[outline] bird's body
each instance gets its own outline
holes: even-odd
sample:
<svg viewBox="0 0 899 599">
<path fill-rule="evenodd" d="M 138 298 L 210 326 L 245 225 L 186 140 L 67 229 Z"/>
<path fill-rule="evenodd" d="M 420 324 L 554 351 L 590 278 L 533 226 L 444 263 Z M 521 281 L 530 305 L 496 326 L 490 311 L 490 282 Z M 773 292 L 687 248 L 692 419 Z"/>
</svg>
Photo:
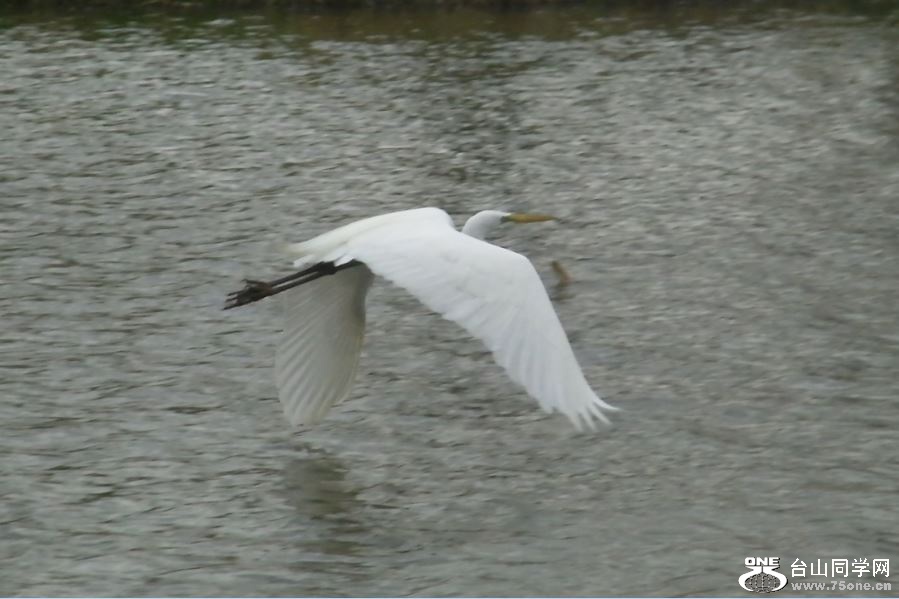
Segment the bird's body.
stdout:
<svg viewBox="0 0 899 599">
<path fill-rule="evenodd" d="M 359 220 L 337 228 L 304 242 L 288 245 L 288 252 L 295 256 L 294 266 L 299 267 L 316 262 L 333 262 L 339 266 L 339 255 L 335 258 L 332 254 L 339 251 L 349 243 L 369 233 L 405 226 L 454 226 L 447 212 L 436 208 L 420 208 L 379 215 Z"/>
<path fill-rule="evenodd" d="M 232 295 L 232 307 L 281 292 L 286 314 L 285 328 L 276 359 L 276 377 L 286 416 L 295 425 L 316 423 L 350 392 L 361 348 L 365 321 L 365 296 L 376 274 L 409 291 L 427 306 L 481 339 L 514 381 L 522 385 L 546 411 L 562 411 L 578 428 L 594 426 L 594 420 L 608 421 L 601 410 L 614 410 L 593 392 L 584 377 L 537 272 L 526 257 L 483 241 L 483 237 L 500 222 L 537 222 L 551 218 L 486 210 L 473 216 L 459 233 L 446 213 L 436 208 L 421 208 L 367 218 L 333 230 L 305 242 L 288 246 L 300 273 L 269 284 L 256 284 Z"/>
</svg>

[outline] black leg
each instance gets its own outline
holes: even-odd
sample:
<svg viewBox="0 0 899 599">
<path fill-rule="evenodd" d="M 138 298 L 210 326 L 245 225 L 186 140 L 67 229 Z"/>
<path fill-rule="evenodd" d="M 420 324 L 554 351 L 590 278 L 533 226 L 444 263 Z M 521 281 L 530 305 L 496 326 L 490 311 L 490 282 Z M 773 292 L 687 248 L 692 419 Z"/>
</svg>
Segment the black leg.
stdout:
<svg viewBox="0 0 899 599">
<path fill-rule="evenodd" d="M 302 271 L 268 282 L 253 280 L 245 280 L 246 284 L 243 289 L 228 294 L 224 308 L 225 310 L 249 304 L 274 295 L 325 276 L 332 275 L 341 270 L 362 264 L 356 261 L 352 261 L 336 267 L 333 263 L 320 263 Z"/>
</svg>

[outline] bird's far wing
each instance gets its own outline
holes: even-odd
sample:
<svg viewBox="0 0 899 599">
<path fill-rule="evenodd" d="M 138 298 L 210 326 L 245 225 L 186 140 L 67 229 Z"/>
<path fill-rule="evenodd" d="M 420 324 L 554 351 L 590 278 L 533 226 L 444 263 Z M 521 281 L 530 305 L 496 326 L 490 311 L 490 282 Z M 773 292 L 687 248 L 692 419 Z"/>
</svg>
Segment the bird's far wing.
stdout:
<svg viewBox="0 0 899 599">
<path fill-rule="evenodd" d="M 359 265 L 294 288 L 281 294 L 285 317 L 285 326 L 276 357 L 276 378 L 285 415 L 292 425 L 313 424 L 321 420 L 332 406 L 346 398 L 351 389 L 363 341 L 365 321 L 365 296 L 373 278 L 371 271 L 364 266 Z"/>
<path fill-rule="evenodd" d="M 521 255 L 463 234 L 446 225 L 424 223 L 420 226 L 400 224 L 378 228 L 358 236 L 348 242 L 345 248 L 347 255 L 364 263 L 376 274 L 409 291 L 428 307 L 465 328 L 470 334 L 482 340 L 511 378 L 525 388 L 547 412 L 557 410 L 565 414 L 580 430 L 584 424 L 592 428 L 596 419 L 608 422 L 601 409 L 616 409 L 604 402 L 592 391 L 583 374 L 539 276 L 530 261 Z"/>
</svg>

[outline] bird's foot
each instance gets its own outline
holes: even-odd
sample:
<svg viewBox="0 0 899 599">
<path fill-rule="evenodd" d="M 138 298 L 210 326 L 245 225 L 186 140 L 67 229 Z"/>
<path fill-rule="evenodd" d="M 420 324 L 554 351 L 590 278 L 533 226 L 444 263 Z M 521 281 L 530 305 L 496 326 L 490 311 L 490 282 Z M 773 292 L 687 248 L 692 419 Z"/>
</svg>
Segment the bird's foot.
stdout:
<svg viewBox="0 0 899 599">
<path fill-rule="evenodd" d="M 241 290 L 229 293 L 227 297 L 224 309 L 229 309 L 241 306 L 261 300 L 274 294 L 274 288 L 270 283 L 262 281 L 246 279 L 244 287 Z"/>
</svg>

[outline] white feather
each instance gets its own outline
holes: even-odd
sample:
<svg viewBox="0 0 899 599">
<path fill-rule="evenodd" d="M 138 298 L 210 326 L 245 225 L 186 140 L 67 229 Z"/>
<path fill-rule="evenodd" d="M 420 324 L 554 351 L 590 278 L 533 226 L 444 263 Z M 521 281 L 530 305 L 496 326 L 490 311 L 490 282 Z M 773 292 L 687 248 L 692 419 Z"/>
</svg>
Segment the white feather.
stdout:
<svg viewBox="0 0 899 599">
<path fill-rule="evenodd" d="M 363 266 L 346 269 L 282 293 L 282 303 L 285 315 L 285 326 L 276 357 L 276 378 L 283 409 L 288 421 L 294 425 L 313 424 L 321 420 L 332 406 L 345 399 L 351 389 L 363 341 L 365 322 L 365 296 L 373 278 L 371 271 Z"/>
</svg>

